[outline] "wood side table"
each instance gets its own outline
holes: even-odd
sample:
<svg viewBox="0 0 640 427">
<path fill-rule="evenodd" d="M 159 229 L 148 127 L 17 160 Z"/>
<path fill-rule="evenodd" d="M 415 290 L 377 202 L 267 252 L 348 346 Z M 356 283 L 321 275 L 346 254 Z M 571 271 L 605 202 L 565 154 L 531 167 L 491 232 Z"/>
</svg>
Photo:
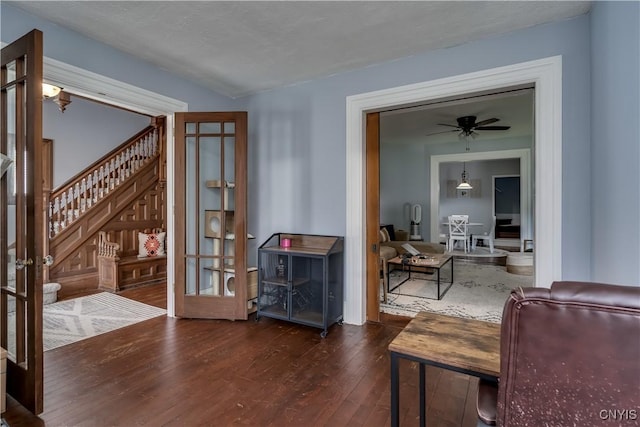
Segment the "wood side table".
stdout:
<svg viewBox="0 0 640 427">
<path fill-rule="evenodd" d="M 425 366 L 430 365 L 496 382 L 500 372 L 500 324 L 424 312 L 420 312 L 389 345 L 391 360 L 391 425 L 395 427 L 399 426 L 399 359 L 402 358 L 418 362 L 420 379 L 420 426 L 426 426 L 425 377 Z"/>
</svg>

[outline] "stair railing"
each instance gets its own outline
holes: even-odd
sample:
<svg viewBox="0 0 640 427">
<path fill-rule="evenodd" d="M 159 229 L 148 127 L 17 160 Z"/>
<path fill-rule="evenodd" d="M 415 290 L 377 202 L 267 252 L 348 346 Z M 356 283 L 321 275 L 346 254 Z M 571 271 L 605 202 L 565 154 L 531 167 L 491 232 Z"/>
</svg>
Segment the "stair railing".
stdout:
<svg viewBox="0 0 640 427">
<path fill-rule="evenodd" d="M 149 126 L 72 178 L 52 192 L 49 198 L 49 237 L 53 238 L 80 218 L 85 213 L 116 188 L 121 185 L 138 170 L 150 162 L 157 159 L 161 150 L 159 138 L 162 130 L 159 126 Z"/>
</svg>

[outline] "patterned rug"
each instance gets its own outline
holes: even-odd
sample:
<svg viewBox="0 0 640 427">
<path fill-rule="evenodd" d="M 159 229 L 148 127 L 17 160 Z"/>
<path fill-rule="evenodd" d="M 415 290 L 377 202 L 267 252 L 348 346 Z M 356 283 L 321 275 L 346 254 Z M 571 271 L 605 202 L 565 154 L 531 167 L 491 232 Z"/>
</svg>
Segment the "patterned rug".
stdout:
<svg viewBox="0 0 640 427">
<path fill-rule="evenodd" d="M 62 301 L 44 306 L 43 319 L 44 328 L 43 333 L 44 347 L 45 351 L 56 348 L 156 317 L 166 315 L 166 310 L 142 303 L 107 292 L 104 292 L 83 297 Z"/>
<path fill-rule="evenodd" d="M 512 289 L 533 286 L 533 277 L 517 275 L 506 272 L 506 267 L 499 266 L 467 263 L 463 261 L 455 260 L 454 271 L 454 283 L 441 300 L 436 300 L 436 289 L 435 274 L 412 273 L 411 278 L 388 294 L 388 303 L 381 302 L 381 311 L 385 313 L 414 317 L 419 311 L 426 311 L 461 317 L 500 323 L 504 304 Z M 390 273 L 390 288 L 394 288 L 398 283 L 407 278 L 408 273 L 396 269 Z M 450 282 L 450 269 L 448 265 L 442 269 L 441 286 L 442 292 Z"/>
</svg>

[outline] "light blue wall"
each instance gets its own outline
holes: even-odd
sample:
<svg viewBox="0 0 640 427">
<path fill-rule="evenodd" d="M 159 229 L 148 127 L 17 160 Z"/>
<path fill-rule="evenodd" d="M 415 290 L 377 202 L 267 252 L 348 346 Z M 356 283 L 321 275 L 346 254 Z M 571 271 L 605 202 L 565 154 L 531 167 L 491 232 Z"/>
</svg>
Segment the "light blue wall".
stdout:
<svg viewBox="0 0 640 427">
<path fill-rule="evenodd" d="M 455 143 L 427 144 L 423 142 L 409 143 L 399 143 L 391 139 L 380 141 L 380 218 L 381 224 L 393 224 L 398 228 L 408 229 L 408 215 L 405 205 L 419 203 L 423 208 L 422 213 L 421 234 L 426 241 L 431 240 L 430 231 L 430 192 L 431 156 L 462 153 L 465 149 L 465 143 Z M 503 150 L 532 148 L 532 139 L 528 137 L 488 140 L 473 140 L 473 152 L 499 151 Z M 380 128 L 385 126 L 385 118 L 381 117 Z M 461 178 L 459 170 L 457 179 Z"/>
<path fill-rule="evenodd" d="M 252 216 L 251 228 L 261 239 L 276 231 L 298 231 L 344 235 L 346 230 L 345 121 L 345 100 L 347 96 L 558 55 L 563 56 L 563 182 L 557 184 L 563 186 L 563 277 L 577 280 L 590 278 L 591 238 L 587 230 L 591 229 L 590 204 L 590 172 L 587 166 L 590 162 L 590 127 L 585 124 L 585 117 L 590 117 L 590 72 L 589 16 L 583 16 L 570 20 L 536 27 L 470 43 L 414 56 L 248 97 L 250 136 L 251 170 L 255 173 L 250 182 L 250 203 L 260 214 Z"/>
<path fill-rule="evenodd" d="M 1 27 L 0 39 L 7 44 L 36 28 L 44 33 L 44 56 L 51 58 L 142 88 L 189 103 L 189 111 L 215 111 L 239 109 L 242 103 L 224 96 L 156 67 L 133 56 L 112 48 L 72 31 L 27 13 L 0 1 Z M 73 2 L 68 2 L 69 7 L 73 7 Z"/>
<path fill-rule="evenodd" d="M 591 90 L 592 94 L 590 119 L 592 153 L 590 167 L 592 194 L 591 206 L 592 212 L 591 232 L 593 241 L 591 264 L 593 281 L 640 285 L 640 71 L 640 2 L 596 2 L 591 13 Z"/>
<path fill-rule="evenodd" d="M 380 148 L 380 224 L 393 224 L 395 228 L 409 231 L 410 219 L 410 205 L 420 204 L 422 208 L 421 234 L 425 241 L 430 241 L 430 187 L 429 162 L 426 144 L 401 144 L 385 143 L 381 141 Z"/>
<path fill-rule="evenodd" d="M 60 112 L 57 105 L 51 100 L 43 101 L 43 137 L 54 140 L 53 161 L 53 186 L 57 187 L 95 161 L 143 129 L 150 124 L 150 117 L 111 107 L 72 96 L 72 101 L 67 107 L 64 113 Z"/>
<path fill-rule="evenodd" d="M 558 55 L 563 58 L 563 178 L 562 182 L 563 234 L 563 275 L 564 279 L 613 281 L 639 284 L 639 185 L 618 189 L 621 175 L 638 184 L 638 127 L 628 123 L 638 123 L 638 3 L 597 2 L 591 15 L 535 27 L 357 70 L 236 100 L 226 98 L 137 59 L 11 7 L 3 1 L 0 39 L 8 42 L 37 27 L 44 32 L 46 56 L 187 102 L 191 111 L 204 110 L 248 109 L 250 130 L 249 189 L 249 231 L 258 236 L 258 241 L 277 231 L 285 231 L 344 235 L 346 227 L 345 100 L 347 96 Z M 614 219 L 629 214 L 626 224 L 630 231 L 620 233 Z M 625 242 L 623 251 L 616 250 L 621 243 Z"/>
<path fill-rule="evenodd" d="M 462 162 L 449 162 L 440 164 L 440 196 L 439 201 L 440 222 L 445 221 L 449 215 L 458 214 L 469 214 L 469 222 L 482 223 L 483 227 L 477 226 L 469 230 L 475 234 L 489 233 L 492 224 L 493 208 L 493 176 L 500 175 L 520 175 L 520 159 L 502 159 L 494 160 L 465 162 L 468 180 L 479 180 L 479 187 L 472 181 L 474 188 L 470 195 L 462 198 L 460 191 L 456 191 L 455 197 L 449 197 L 447 191 L 447 180 L 453 180 L 460 183 L 463 166 Z M 447 231 L 446 226 L 440 226 L 441 233 Z M 514 223 L 519 224 L 519 215 Z"/>
</svg>

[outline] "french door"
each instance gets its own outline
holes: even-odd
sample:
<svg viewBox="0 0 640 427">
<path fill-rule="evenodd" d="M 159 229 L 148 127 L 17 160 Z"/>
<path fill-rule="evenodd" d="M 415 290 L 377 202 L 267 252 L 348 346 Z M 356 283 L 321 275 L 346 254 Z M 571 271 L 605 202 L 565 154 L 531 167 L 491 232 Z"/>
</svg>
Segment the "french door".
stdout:
<svg viewBox="0 0 640 427">
<path fill-rule="evenodd" d="M 247 232 L 246 220 L 247 202 L 247 112 L 194 113 L 176 113 L 175 130 L 175 250 L 176 280 L 175 289 L 176 313 L 177 317 L 198 318 L 247 319 L 247 258 L 246 254 Z"/>
<path fill-rule="evenodd" d="M 43 411 L 43 364 L 42 307 L 43 263 L 46 247 L 44 228 L 46 220 L 42 194 L 43 183 L 42 168 L 33 166 L 42 164 L 42 56 L 43 36 L 40 31 L 34 30 L 1 50 L 1 86 L 0 191 L 0 304 L 1 318 L 0 343 L 8 352 L 7 365 L 7 392 L 35 415 Z"/>
</svg>

